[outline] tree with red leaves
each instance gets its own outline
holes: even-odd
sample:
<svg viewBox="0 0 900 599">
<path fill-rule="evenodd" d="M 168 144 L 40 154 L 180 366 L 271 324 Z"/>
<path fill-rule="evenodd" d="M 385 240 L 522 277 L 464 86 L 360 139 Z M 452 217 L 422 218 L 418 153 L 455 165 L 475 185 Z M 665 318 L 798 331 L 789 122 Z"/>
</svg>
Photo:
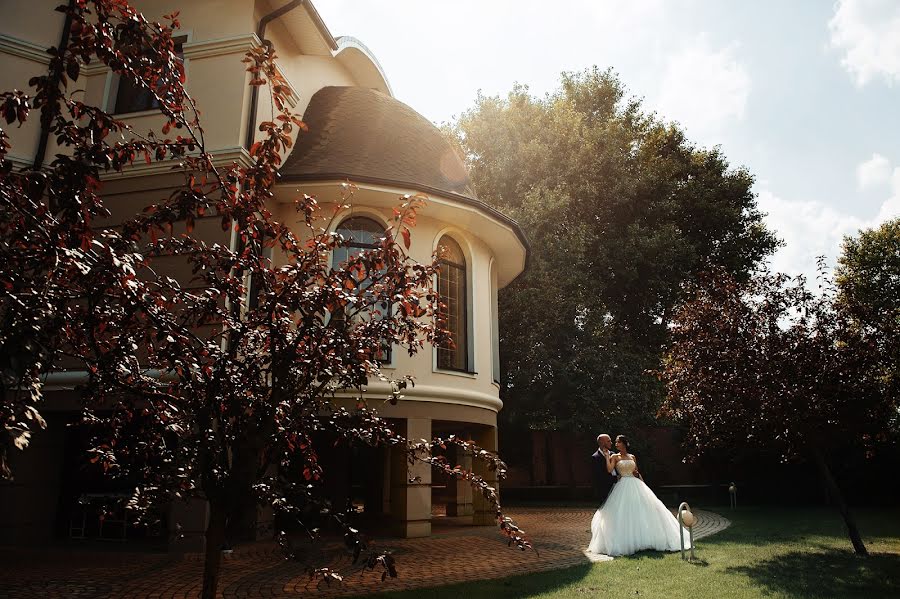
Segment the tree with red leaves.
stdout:
<svg viewBox="0 0 900 599">
<path fill-rule="evenodd" d="M 760 273 L 746 283 L 740 283 L 718 269 L 705 274 L 690 289 L 676 313 L 661 378 L 668 392 L 661 414 L 686 425 L 690 453 L 727 452 L 736 447 L 764 444 L 780 451 L 784 460 L 808 460 L 815 464 L 845 522 L 854 550 L 861 555 L 868 554 L 853 518 L 829 467 L 829 453 L 837 446 L 852 444 L 870 451 L 886 432 L 891 414 L 897 411 L 897 389 L 885 383 L 881 368 L 880 348 L 859 330 L 835 300 L 834 286 L 823 273 L 818 294 L 808 290 L 802 278 L 792 280 L 784 275 Z"/>
<path fill-rule="evenodd" d="M 506 468 L 498 456 L 455 437 L 412 443 L 395 433 L 367 404 L 361 389 L 373 378 L 387 381 L 377 359 L 384 346 L 399 345 L 411 353 L 446 338 L 438 322 L 438 294 L 431 288 L 439 263 L 419 264 L 408 256 L 410 230 L 425 198 L 401 197 L 393 220 L 377 247 L 354 254 L 344 263 L 333 267 L 326 256 L 348 242 L 331 232 L 314 198 L 303 194 L 294 201 L 301 226 L 290 227 L 274 218 L 269 208 L 281 160 L 305 125 L 288 107 L 289 87 L 276 68 L 273 47 L 255 48 L 244 58 L 254 86 L 268 86 L 277 116 L 259 126 L 264 136 L 250 148 L 251 166 L 222 165 L 208 152 L 197 108 L 184 85 L 184 72 L 172 37 L 179 24 L 175 14 L 163 24 L 150 22 L 123 0 L 74 0 L 66 7 L 67 32 L 61 47 L 51 49 L 50 73 L 32 79 L 33 96 L 18 90 L 0 95 L 0 113 L 7 124 L 22 123 L 39 110 L 44 136 L 53 135 L 63 150 L 47 165 L 39 155 L 32 167 L 15 171 L 8 157 L 9 137 L 0 130 L 0 304 L 3 397 L 0 416 L 6 437 L 0 457 L 5 476 L 9 476 L 8 447 L 24 448 L 35 429 L 41 427 L 42 376 L 67 360 L 89 373 L 83 390 L 85 421 L 95 436 L 92 461 L 110 474 L 140 481 L 128 506 L 138 511 L 175 499 L 202 498 L 210 505 L 202 597 L 215 597 L 226 526 L 248 502 L 266 505 L 304 525 L 307 512 L 325 513 L 343 529 L 348 546 L 372 568 L 382 567 L 385 576 L 397 574 L 391 557 L 370 552 L 340 506 L 329 505 L 318 482 L 326 475 L 319 463 L 315 433 L 325 430 L 342 442 L 394 447 L 472 485 L 497 506 L 498 524 L 511 543 L 524 550 L 532 545 L 500 509 L 496 492 L 484 479 L 447 461 L 433 449 L 451 444 L 476 455 L 502 478 Z M 159 134 L 138 135 L 128 124 L 77 99 L 67 86 L 94 60 L 152 94 L 166 122 Z M 135 161 L 169 161 L 184 177 L 171 194 L 111 228 L 97 225 L 110 214 L 101 197 L 103 175 L 126 168 Z M 196 218 L 216 216 L 237 241 L 230 246 L 205 243 L 191 235 Z M 191 265 L 191 281 L 178 281 L 157 272 L 155 260 L 175 256 Z M 335 390 L 360 389 L 356 407 L 342 407 L 332 400 Z M 397 401 L 410 379 L 393 380 L 390 401 Z"/>
</svg>

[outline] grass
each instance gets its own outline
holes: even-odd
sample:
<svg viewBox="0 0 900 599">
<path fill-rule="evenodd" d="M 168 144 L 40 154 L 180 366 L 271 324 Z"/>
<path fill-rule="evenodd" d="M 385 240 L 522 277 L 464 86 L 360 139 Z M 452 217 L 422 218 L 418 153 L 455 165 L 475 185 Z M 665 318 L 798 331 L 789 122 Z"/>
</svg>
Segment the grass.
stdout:
<svg viewBox="0 0 900 599">
<path fill-rule="evenodd" d="M 672 599 L 720 598 L 815 599 L 828 597 L 877 599 L 900 596 L 900 509 L 856 509 L 855 514 L 871 556 L 864 559 L 853 553 L 837 513 L 822 509 L 745 508 L 735 511 L 721 510 L 732 522 L 730 529 L 698 542 L 696 563 L 682 562 L 678 554 L 647 552 L 604 563 L 583 565 L 567 569 L 496 580 L 471 582 L 405 592 L 372 595 L 373 599 L 444 599 L 511 598 L 630 597 Z"/>
</svg>

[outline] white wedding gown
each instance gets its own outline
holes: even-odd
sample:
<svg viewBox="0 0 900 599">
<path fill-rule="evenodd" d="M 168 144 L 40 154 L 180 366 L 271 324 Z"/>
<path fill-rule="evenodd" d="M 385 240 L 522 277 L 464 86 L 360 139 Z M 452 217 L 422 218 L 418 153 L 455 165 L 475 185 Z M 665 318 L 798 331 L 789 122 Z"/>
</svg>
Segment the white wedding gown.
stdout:
<svg viewBox="0 0 900 599">
<path fill-rule="evenodd" d="M 602 507 L 594 515 L 591 526 L 592 536 L 588 549 L 592 553 L 614 556 L 629 555 L 642 550 L 677 551 L 681 549 L 678 521 L 644 482 L 633 475 L 636 465 L 635 460 L 621 459 L 616 466 L 619 478 Z M 684 529 L 684 548 L 690 548 L 689 531 Z"/>
</svg>

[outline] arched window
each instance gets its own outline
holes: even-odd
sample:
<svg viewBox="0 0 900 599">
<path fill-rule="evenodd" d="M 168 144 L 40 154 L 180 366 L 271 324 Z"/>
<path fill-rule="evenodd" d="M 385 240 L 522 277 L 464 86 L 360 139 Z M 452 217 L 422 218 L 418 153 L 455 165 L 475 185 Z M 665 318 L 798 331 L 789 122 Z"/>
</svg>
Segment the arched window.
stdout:
<svg viewBox="0 0 900 599">
<path fill-rule="evenodd" d="M 371 249 L 376 247 L 380 239 L 384 236 L 385 228 L 377 222 L 370 218 L 358 216 L 345 219 L 335 231 L 350 243 L 333 250 L 333 266 L 335 267 L 357 253 L 353 249 Z"/>
<path fill-rule="evenodd" d="M 466 281 L 467 277 L 465 257 L 458 243 L 448 236 L 443 236 L 439 242 L 440 260 L 440 269 L 438 279 L 438 288 L 442 305 L 442 325 L 449 331 L 451 342 L 437 348 L 437 366 L 442 369 L 469 371 L 468 356 L 467 290 Z"/>
<path fill-rule="evenodd" d="M 332 254 L 332 268 L 336 268 L 360 252 L 378 247 L 385 234 L 385 227 L 373 219 L 360 216 L 346 218 L 335 231 L 348 241 L 343 246 L 334 248 Z M 388 343 L 376 356 L 377 360 L 384 363 L 391 361 L 391 348 Z M 383 316 L 390 308 L 389 304 L 381 304 L 376 308 Z M 335 314 L 331 317 L 335 319 L 343 319 L 343 314 Z M 360 291 L 365 292 L 366 283 L 360 285 Z M 359 315 L 358 318 L 368 318 L 364 315 Z"/>
</svg>

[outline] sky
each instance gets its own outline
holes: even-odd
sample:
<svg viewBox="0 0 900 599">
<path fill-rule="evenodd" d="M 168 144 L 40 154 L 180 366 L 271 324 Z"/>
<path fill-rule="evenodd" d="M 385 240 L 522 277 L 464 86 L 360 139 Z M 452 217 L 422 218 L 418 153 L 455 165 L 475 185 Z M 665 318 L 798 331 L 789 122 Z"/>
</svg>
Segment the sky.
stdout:
<svg viewBox="0 0 900 599">
<path fill-rule="evenodd" d="M 900 215 L 900 0 L 756 0 L 749 2 L 710 0 L 557 0 L 553 2 L 490 0 L 423 1 L 319 0 L 315 5 L 334 36 L 354 35 L 369 47 L 383 67 L 395 96 L 434 122 L 443 123 L 473 106 L 478 90 L 487 95 L 505 95 L 517 81 L 539 96 L 557 88 L 560 72 L 612 67 L 634 97 L 664 120 L 679 122 L 693 142 L 704 147 L 720 146 L 733 166 L 745 166 L 756 178 L 754 190 L 768 224 L 786 244 L 773 256 L 771 266 L 781 272 L 814 276 L 816 257 L 822 255 L 834 266 L 843 237 Z"/>
</svg>

